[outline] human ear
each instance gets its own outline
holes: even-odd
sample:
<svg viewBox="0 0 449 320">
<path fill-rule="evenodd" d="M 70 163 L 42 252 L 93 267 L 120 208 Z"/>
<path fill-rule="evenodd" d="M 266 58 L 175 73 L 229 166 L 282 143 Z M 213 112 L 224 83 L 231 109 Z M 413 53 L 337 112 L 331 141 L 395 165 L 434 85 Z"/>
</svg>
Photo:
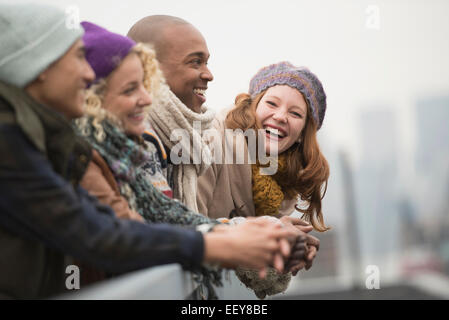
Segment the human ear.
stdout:
<svg viewBox="0 0 449 320">
<path fill-rule="evenodd" d="M 47 75 L 46 71 L 44 71 L 38 75 L 37 80 L 37 81 L 42 82 L 43 82 L 47 79 Z"/>
</svg>

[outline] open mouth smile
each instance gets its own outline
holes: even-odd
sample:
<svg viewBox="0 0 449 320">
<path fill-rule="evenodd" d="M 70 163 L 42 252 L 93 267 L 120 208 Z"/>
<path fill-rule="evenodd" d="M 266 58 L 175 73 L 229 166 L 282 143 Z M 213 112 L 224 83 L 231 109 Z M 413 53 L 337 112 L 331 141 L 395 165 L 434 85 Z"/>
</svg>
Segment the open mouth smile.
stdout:
<svg viewBox="0 0 449 320">
<path fill-rule="evenodd" d="M 287 135 L 285 131 L 274 128 L 270 126 L 264 126 L 265 132 L 266 132 L 266 136 L 270 139 L 279 140 L 281 140 L 287 136 L 285 135 Z"/>
<path fill-rule="evenodd" d="M 128 115 L 128 118 L 133 121 L 138 122 L 143 121 L 144 119 L 144 113 L 142 112 L 138 112 Z"/>
<path fill-rule="evenodd" d="M 205 96 L 207 88 L 194 88 L 193 91 L 196 96 L 204 103 L 206 100 L 206 94 Z"/>
</svg>

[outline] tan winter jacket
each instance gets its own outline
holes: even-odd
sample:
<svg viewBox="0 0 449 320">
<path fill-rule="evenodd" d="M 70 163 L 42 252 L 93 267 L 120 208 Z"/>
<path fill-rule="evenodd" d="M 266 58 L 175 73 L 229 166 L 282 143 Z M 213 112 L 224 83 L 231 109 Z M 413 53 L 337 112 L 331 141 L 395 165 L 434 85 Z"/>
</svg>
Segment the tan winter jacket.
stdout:
<svg viewBox="0 0 449 320">
<path fill-rule="evenodd" d="M 117 183 L 107 163 L 96 150 L 93 150 L 92 160 L 89 164 L 85 174 L 82 179 L 80 185 L 92 195 L 98 198 L 101 203 L 110 206 L 116 214 L 118 218 L 135 220 L 143 222 L 144 220 L 140 214 L 130 209 L 128 202 L 120 193 Z"/>
<path fill-rule="evenodd" d="M 247 163 L 247 157 L 245 157 L 245 164 L 236 164 L 236 149 L 243 150 L 247 155 L 247 145 L 245 137 L 242 133 L 237 133 L 234 138 L 230 135 L 225 136 L 225 120 L 227 115 L 231 108 L 227 108 L 218 112 L 212 124 L 213 128 L 217 130 L 217 134 L 210 143 L 211 151 L 215 154 L 217 148 L 221 148 L 222 151 L 221 164 L 213 163 L 198 179 L 198 186 L 197 203 L 199 212 L 211 218 L 229 217 L 232 210 L 236 211 L 237 215 L 242 216 L 255 216 L 255 210 L 252 191 L 252 180 L 251 165 Z M 280 212 L 281 215 L 290 215 L 294 210 L 296 199 L 282 201 Z M 226 152 L 230 152 L 232 149 L 234 154 L 233 161 L 234 164 L 223 164 L 226 156 Z M 243 147 L 237 148 L 240 144 Z"/>
</svg>

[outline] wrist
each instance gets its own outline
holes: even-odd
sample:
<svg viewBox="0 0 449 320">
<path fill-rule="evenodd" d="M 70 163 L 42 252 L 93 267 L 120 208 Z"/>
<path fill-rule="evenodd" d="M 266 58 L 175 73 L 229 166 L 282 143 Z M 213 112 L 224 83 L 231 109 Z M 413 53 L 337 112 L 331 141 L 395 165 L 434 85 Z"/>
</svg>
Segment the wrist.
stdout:
<svg viewBox="0 0 449 320">
<path fill-rule="evenodd" d="M 219 236 L 216 235 L 218 234 L 212 233 L 205 233 L 207 234 L 203 234 L 204 238 L 204 258 L 203 263 L 216 263 L 220 261 L 218 252 L 219 253 L 221 249 L 221 240 Z"/>
</svg>

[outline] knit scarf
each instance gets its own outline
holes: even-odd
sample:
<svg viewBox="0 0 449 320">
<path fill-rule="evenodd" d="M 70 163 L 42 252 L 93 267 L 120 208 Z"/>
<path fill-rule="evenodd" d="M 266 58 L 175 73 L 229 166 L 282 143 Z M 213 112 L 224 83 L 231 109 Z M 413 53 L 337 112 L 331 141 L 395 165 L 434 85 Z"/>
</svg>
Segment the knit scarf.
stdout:
<svg viewBox="0 0 449 320">
<path fill-rule="evenodd" d="M 143 145 L 137 143 L 126 135 L 116 124 L 114 124 L 107 118 L 100 121 L 91 116 L 85 116 L 81 120 L 77 120 L 77 130 L 80 135 L 87 139 L 93 148 L 97 150 L 107 163 L 117 182 L 121 195 L 126 198 L 129 204 L 130 208 L 142 215 L 147 221 L 156 222 L 161 222 L 185 225 L 197 225 L 207 223 L 217 223 L 206 217 L 191 211 L 185 206 L 177 201 L 170 199 L 157 190 L 151 183 L 146 180 L 141 168 L 143 164 L 151 158 L 149 153 L 147 153 Z"/>
<path fill-rule="evenodd" d="M 153 128 L 162 141 L 165 147 L 170 150 L 180 142 L 184 150 L 190 150 L 190 159 L 188 164 L 182 163 L 174 166 L 173 170 L 174 184 L 174 197 L 178 199 L 192 210 L 198 212 L 197 199 L 197 179 L 209 166 L 212 160 L 211 152 L 202 134 L 206 130 L 210 128 L 215 113 L 205 107 L 201 108 L 202 113 L 196 113 L 183 104 L 169 88 L 166 84 L 162 84 L 158 93 L 155 97 L 152 106 L 149 111 L 149 120 Z M 181 141 L 173 141 L 169 138 L 175 129 L 184 129 L 189 135 L 189 142 L 182 138 Z M 193 126 L 194 121 L 201 123 L 201 133 L 196 130 Z M 195 154 L 200 160 L 200 164 L 194 164 L 193 158 Z"/>
<path fill-rule="evenodd" d="M 251 165 L 252 173 L 252 182 L 253 200 L 255 207 L 256 216 L 262 216 L 266 215 L 275 216 L 279 214 L 279 209 L 284 199 L 284 194 L 281 187 L 279 185 L 276 180 L 276 175 L 261 175 L 260 170 L 261 166 L 258 162 Z M 282 154 L 278 158 L 278 172 L 285 172 L 286 168 L 286 156 Z"/>
</svg>

